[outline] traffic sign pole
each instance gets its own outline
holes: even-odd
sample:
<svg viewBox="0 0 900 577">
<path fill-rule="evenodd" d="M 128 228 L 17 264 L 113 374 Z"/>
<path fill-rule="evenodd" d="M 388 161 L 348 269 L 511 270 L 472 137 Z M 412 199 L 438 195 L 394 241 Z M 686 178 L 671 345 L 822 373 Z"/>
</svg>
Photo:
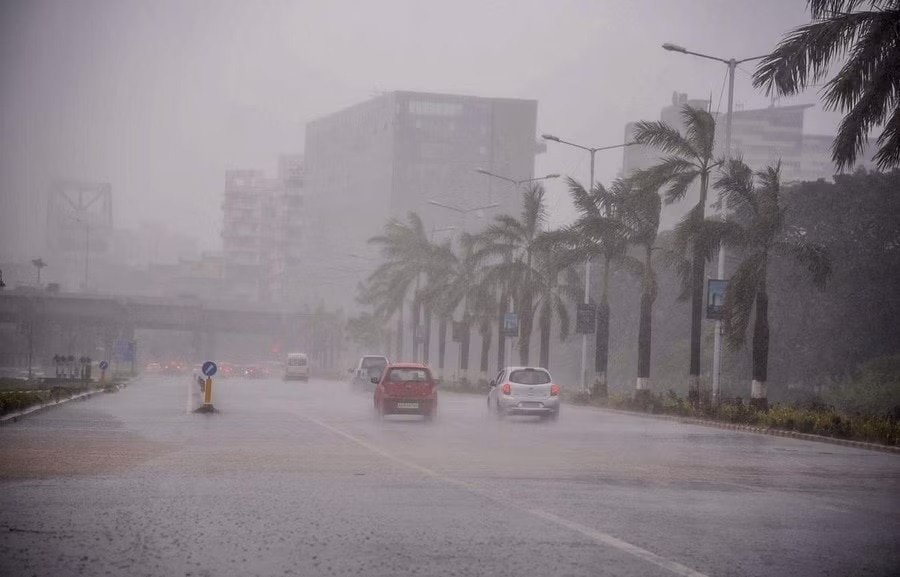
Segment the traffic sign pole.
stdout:
<svg viewBox="0 0 900 577">
<path fill-rule="evenodd" d="M 217 412 L 212 403 L 212 377 L 217 373 L 217 365 L 212 361 L 206 361 L 202 366 L 201 371 L 206 378 L 204 389 L 204 401 L 201 407 L 195 410 L 195 412 L 204 413 L 213 413 Z"/>
</svg>

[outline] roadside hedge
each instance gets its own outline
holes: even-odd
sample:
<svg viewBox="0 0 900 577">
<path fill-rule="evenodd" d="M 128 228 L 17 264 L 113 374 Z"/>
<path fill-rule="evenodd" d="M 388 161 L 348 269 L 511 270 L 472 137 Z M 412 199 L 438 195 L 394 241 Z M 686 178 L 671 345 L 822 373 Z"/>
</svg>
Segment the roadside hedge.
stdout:
<svg viewBox="0 0 900 577">
<path fill-rule="evenodd" d="M 740 398 L 726 400 L 719 404 L 696 407 L 670 390 L 664 394 L 651 394 L 640 400 L 629 396 L 612 394 L 605 402 L 581 399 L 574 395 L 567 400 L 576 404 L 592 404 L 618 409 L 702 419 L 811 434 L 843 439 L 876 443 L 891 446 L 900 446 L 900 420 L 894 410 L 878 414 L 860 411 L 848 414 L 832 407 L 823 405 L 804 407 L 788 404 L 774 404 L 766 411 L 756 409 Z"/>
</svg>

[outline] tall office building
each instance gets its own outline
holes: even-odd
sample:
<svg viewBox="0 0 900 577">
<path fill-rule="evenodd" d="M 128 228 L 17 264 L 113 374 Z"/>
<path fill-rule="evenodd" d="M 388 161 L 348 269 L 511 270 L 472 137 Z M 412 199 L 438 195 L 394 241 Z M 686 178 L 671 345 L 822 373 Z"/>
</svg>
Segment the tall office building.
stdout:
<svg viewBox="0 0 900 577">
<path fill-rule="evenodd" d="M 366 241 L 380 232 L 390 217 L 406 220 L 408 212 L 417 212 L 438 241 L 447 228 L 474 230 L 498 214 L 520 214 L 521 199 L 513 184 L 476 173 L 477 167 L 518 180 L 533 177 L 535 155 L 543 148 L 536 140 L 537 101 L 397 91 L 389 93 L 313 121 L 306 126 L 307 212 L 309 223 L 307 299 L 311 302 L 323 302 L 331 306 L 353 306 L 357 284 L 374 265 L 377 255 Z M 475 209 L 497 203 L 496 207 L 480 210 Z"/>
</svg>

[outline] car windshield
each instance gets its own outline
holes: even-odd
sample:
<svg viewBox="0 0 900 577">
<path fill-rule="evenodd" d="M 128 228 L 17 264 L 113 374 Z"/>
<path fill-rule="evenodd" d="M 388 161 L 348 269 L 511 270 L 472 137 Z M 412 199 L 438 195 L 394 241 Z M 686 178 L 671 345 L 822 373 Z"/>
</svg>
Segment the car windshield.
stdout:
<svg viewBox="0 0 900 577">
<path fill-rule="evenodd" d="M 551 377 L 546 371 L 534 369 L 520 369 L 512 371 L 510 376 L 509 381 L 513 383 L 520 384 L 532 385 L 547 384 L 551 382 Z"/>
<path fill-rule="evenodd" d="M 293 366 L 304 366 L 308 363 L 307 362 L 306 358 L 303 358 L 296 357 L 292 358 L 288 358 L 288 365 Z"/>
<path fill-rule="evenodd" d="M 426 382 L 429 380 L 427 371 L 423 369 L 413 368 L 395 368 L 390 371 L 388 380 L 394 382 Z"/>
<path fill-rule="evenodd" d="M 363 369 L 369 369 L 374 368 L 383 369 L 387 364 L 386 360 L 382 358 L 374 357 L 369 358 L 365 358 L 362 360 L 361 367 Z"/>
</svg>

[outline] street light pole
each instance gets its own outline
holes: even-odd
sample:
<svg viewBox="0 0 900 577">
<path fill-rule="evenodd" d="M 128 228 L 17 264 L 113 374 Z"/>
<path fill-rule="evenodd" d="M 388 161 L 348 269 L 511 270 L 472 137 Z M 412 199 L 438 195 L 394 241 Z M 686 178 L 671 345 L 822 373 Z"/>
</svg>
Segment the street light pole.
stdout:
<svg viewBox="0 0 900 577">
<path fill-rule="evenodd" d="M 687 54 L 724 63 L 728 67 L 729 84 L 725 130 L 725 155 L 726 161 L 731 160 L 731 149 L 735 71 L 738 65 L 745 62 L 762 59 L 768 55 L 756 56 L 737 60 L 733 58 L 726 59 L 690 51 L 681 46 L 670 43 L 662 44 L 664 50 Z M 713 401 L 718 402 L 720 395 L 721 360 L 723 343 L 723 323 L 721 319 L 717 319 L 715 323 L 712 391 Z M 725 275 L 725 247 L 720 245 L 718 252 L 717 265 L 717 279 L 723 279 Z M 725 206 L 721 204 L 720 215 L 724 217 Z"/>
<path fill-rule="evenodd" d="M 608 150 L 630 146 L 637 143 L 633 142 L 601 147 L 588 147 L 564 140 L 550 134 L 543 134 L 542 139 L 568 145 L 583 150 L 588 151 L 590 155 L 590 178 L 588 188 L 588 192 L 592 191 L 595 178 L 595 156 L 598 151 Z M 583 333 L 582 338 L 581 371 L 581 381 L 584 389 L 589 390 L 591 386 L 588 375 L 589 374 L 588 363 L 588 333 Z M 584 304 L 590 304 L 591 259 L 589 257 L 585 264 L 584 299 L 583 300 Z"/>
</svg>

